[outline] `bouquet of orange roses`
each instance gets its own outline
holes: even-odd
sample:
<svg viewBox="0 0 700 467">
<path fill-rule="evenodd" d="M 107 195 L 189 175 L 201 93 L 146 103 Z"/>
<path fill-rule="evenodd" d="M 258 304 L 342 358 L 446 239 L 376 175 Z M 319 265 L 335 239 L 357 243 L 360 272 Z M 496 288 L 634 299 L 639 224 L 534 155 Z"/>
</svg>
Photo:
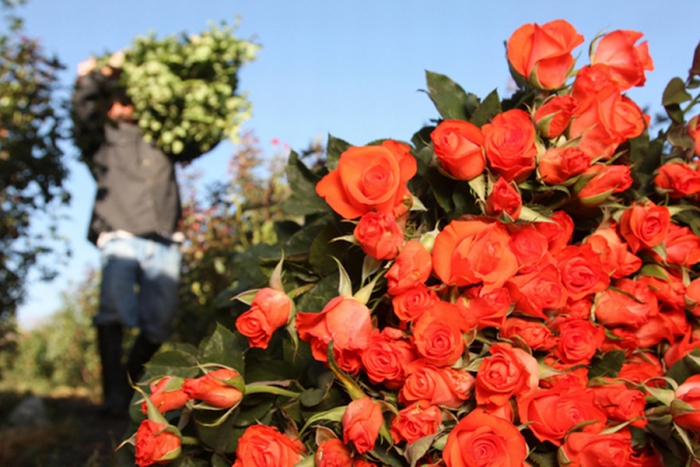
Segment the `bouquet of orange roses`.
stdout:
<svg viewBox="0 0 700 467">
<path fill-rule="evenodd" d="M 495 92 L 481 100 L 445 76 L 427 72 L 428 93 L 441 117 L 415 134 L 410 143 L 384 139 L 361 147 L 330 137 L 325 167 L 309 169 L 292 153 L 287 175 L 294 194 L 284 203 L 288 213 L 305 218 L 304 224 L 279 223 L 279 245 L 260 245 L 242 254 L 233 266 L 250 272 L 229 295 L 244 304 L 233 332 L 221 326 L 197 348 L 182 345 L 153 358 L 132 415 L 142 424 L 132 439 L 138 466 L 172 461 L 179 466 L 432 466 L 700 466 L 700 215 L 698 211 L 700 138 L 697 117 L 689 119 L 699 98 L 700 45 L 687 79 L 674 78 L 664 92 L 665 125 L 652 140 L 649 118 L 624 92 L 642 84 L 654 64 L 640 32 L 617 30 L 592 40 L 589 64 L 577 67 L 571 52 L 585 40 L 568 22 L 523 25 L 507 41 L 507 58 L 519 90 L 504 100 Z"/>
</svg>

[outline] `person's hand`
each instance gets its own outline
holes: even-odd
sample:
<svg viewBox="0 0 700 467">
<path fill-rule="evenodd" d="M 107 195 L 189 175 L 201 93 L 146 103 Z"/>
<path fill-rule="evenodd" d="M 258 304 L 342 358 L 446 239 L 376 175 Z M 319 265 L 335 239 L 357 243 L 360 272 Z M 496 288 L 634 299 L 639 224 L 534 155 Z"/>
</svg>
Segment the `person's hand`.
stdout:
<svg viewBox="0 0 700 467">
<path fill-rule="evenodd" d="M 78 77 L 84 76 L 93 71 L 96 66 L 97 62 L 96 57 L 90 57 L 89 59 L 82 61 L 78 64 L 77 69 Z"/>
</svg>

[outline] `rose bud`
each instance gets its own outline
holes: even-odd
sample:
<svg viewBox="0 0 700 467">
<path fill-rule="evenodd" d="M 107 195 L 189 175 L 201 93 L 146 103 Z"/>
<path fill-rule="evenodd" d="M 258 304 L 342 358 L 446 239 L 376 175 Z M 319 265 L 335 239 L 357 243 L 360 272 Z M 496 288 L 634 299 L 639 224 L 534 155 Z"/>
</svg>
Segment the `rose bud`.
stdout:
<svg viewBox="0 0 700 467">
<path fill-rule="evenodd" d="M 240 315 L 236 321 L 236 328 L 243 335 L 247 337 L 251 347 L 257 348 L 266 349 L 274 332 L 283 326 L 288 323 L 292 308 L 292 300 L 282 291 L 267 287 L 259 290 L 254 297 L 249 310 Z"/>
<path fill-rule="evenodd" d="M 700 192 L 700 172 L 690 166 L 686 163 L 674 162 L 676 163 L 668 163 L 660 167 L 657 174 L 654 179 L 654 184 L 659 192 L 666 193 L 672 198 L 679 198 L 694 195 Z"/>
<path fill-rule="evenodd" d="M 233 380 L 241 377 L 237 371 L 229 369 L 220 369 L 208 373 L 201 377 L 192 379 L 192 378 L 185 379 L 182 388 L 189 398 L 200 400 L 212 406 L 223 409 L 227 409 L 236 405 L 241 401 L 243 394 L 238 388 L 233 385 Z"/>
<path fill-rule="evenodd" d="M 135 463 L 140 467 L 145 467 L 154 464 L 165 464 L 179 457 L 181 450 L 181 439 L 174 427 L 146 419 L 142 421 L 137 430 L 135 436 L 136 440 L 135 445 Z"/>
<path fill-rule="evenodd" d="M 623 165 L 609 165 L 595 164 L 583 172 L 583 177 L 592 176 L 578 193 L 578 197 L 583 205 L 590 206 L 596 206 L 607 200 L 610 195 L 622 192 L 628 189 L 632 184 L 631 172 L 630 167 Z"/>
<path fill-rule="evenodd" d="M 514 180 L 519 183 L 526 179 L 535 168 L 535 159 L 538 151 L 535 143 L 536 131 L 528 113 L 519 109 L 512 109 L 496 115 L 491 122 L 483 125 L 482 130 L 484 136 L 486 155 L 488 165 L 496 175 L 500 175 L 508 181 Z"/>
<path fill-rule="evenodd" d="M 302 442 L 279 432 L 277 428 L 261 424 L 249 426 L 238 440 L 238 445 L 236 449 L 236 459 L 232 467 L 259 467 L 263 465 L 273 465 L 277 467 L 294 467 L 302 458 L 301 454 L 307 452 Z"/>
<path fill-rule="evenodd" d="M 149 397 L 151 401 L 161 414 L 170 411 L 179 409 L 183 407 L 190 398 L 182 389 L 183 379 L 170 376 L 167 376 L 150 385 L 151 393 Z M 143 414 L 147 413 L 147 405 L 145 400 L 140 407 Z"/>
<path fill-rule="evenodd" d="M 675 398 L 671 405 L 671 412 L 675 423 L 684 428 L 694 431 L 700 431 L 700 375 L 695 375 L 691 376 L 675 390 Z"/>
<path fill-rule="evenodd" d="M 381 427 L 383 422 L 381 407 L 367 396 L 350 402 L 342 418 L 343 432 L 343 438 L 345 443 L 352 442 L 358 453 L 362 454 L 373 449 Z"/>
<path fill-rule="evenodd" d="M 538 161 L 538 167 L 539 179 L 546 184 L 553 185 L 561 184 L 580 174 L 590 167 L 591 163 L 591 159 L 582 151 L 576 147 L 553 147 L 548 149 L 545 153 L 541 155 Z"/>
<path fill-rule="evenodd" d="M 535 125 L 542 136 L 550 139 L 555 138 L 563 133 L 568 127 L 572 117 L 576 110 L 577 106 L 573 98 L 568 94 L 563 96 L 555 96 L 548 100 L 535 111 L 534 118 Z"/>
<path fill-rule="evenodd" d="M 648 43 L 645 41 L 638 45 L 634 45 L 636 41 L 642 37 L 642 33 L 629 30 L 616 30 L 605 35 L 597 44 L 596 49 L 591 58 L 591 64 L 603 64 L 608 67 L 613 80 L 622 92 L 634 86 L 643 86 L 646 80 L 645 71 L 654 71 L 654 66 L 648 50 Z"/>
<path fill-rule="evenodd" d="M 353 464 L 352 454 L 349 448 L 339 438 L 332 438 L 322 441 L 319 445 L 315 455 L 315 467 L 351 467 Z"/>
<path fill-rule="evenodd" d="M 481 129 L 469 122 L 457 120 L 445 120 L 439 124 L 430 136 L 433 143 L 435 153 L 445 171 L 458 180 L 470 180 L 481 174 L 485 167 L 485 162 L 483 146 L 484 140 Z"/>
<path fill-rule="evenodd" d="M 486 203 L 486 214 L 495 217 L 499 217 L 504 213 L 513 221 L 517 220 L 520 214 L 522 207 L 522 198 L 515 184 L 507 182 L 504 178 L 499 178 L 495 183 L 491 192 L 487 198 Z"/>
</svg>

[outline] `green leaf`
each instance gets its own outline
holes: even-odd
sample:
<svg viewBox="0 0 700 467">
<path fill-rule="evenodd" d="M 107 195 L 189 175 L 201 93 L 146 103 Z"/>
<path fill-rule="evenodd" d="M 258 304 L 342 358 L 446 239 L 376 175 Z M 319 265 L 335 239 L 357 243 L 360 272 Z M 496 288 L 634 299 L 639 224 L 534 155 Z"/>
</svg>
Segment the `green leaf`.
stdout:
<svg viewBox="0 0 700 467">
<path fill-rule="evenodd" d="M 407 445 L 406 448 L 405 455 L 411 467 L 415 467 L 417 463 L 428 451 L 437 437 L 440 436 L 440 432 L 435 434 L 423 437 Z"/>
<path fill-rule="evenodd" d="M 214 454 L 211 459 L 211 467 L 231 467 L 231 463 L 218 454 Z"/>
<path fill-rule="evenodd" d="M 691 100 L 692 96 L 686 91 L 684 81 L 680 78 L 674 77 L 667 85 L 663 93 L 662 104 L 666 107 L 675 104 L 680 104 Z"/>
<path fill-rule="evenodd" d="M 426 71 L 426 78 L 428 89 L 428 94 L 441 116 L 445 119 L 452 119 L 469 121 L 478 104 L 478 99 L 474 94 L 466 93 L 462 87 L 446 76 L 441 74 Z"/>
<path fill-rule="evenodd" d="M 338 162 L 341 154 L 350 148 L 351 144 L 339 138 L 329 135 L 328 140 L 326 146 L 326 163 L 330 171 L 337 168 Z"/>
<path fill-rule="evenodd" d="M 700 374 L 700 351 L 696 348 L 683 358 L 675 362 L 666 375 L 681 385 L 686 379 L 695 374 Z"/>
<path fill-rule="evenodd" d="M 337 290 L 339 281 L 339 276 L 337 272 L 323 278 L 317 283 L 316 287 L 302 296 L 297 305 L 297 310 L 308 312 L 319 312 L 334 298 L 338 296 Z"/>
<path fill-rule="evenodd" d="M 306 215 L 327 212 L 331 211 L 327 204 L 316 192 L 315 188 L 319 178 L 311 172 L 299 158 L 296 152 L 292 151 L 289 157 L 286 170 L 287 178 L 292 194 L 289 198 L 282 202 L 281 206 L 284 211 L 291 215 Z"/>
<path fill-rule="evenodd" d="M 557 458 L 557 451 L 547 452 L 543 452 L 533 451 L 528 454 L 528 460 L 532 461 L 538 467 L 558 467 Z"/>
<path fill-rule="evenodd" d="M 197 359 L 189 353 L 177 350 L 172 350 L 159 353 L 154 356 L 145 366 L 148 371 L 153 377 L 166 376 L 170 375 L 186 378 L 191 378 L 196 376 L 200 373 L 197 364 Z"/>
<path fill-rule="evenodd" d="M 194 424 L 196 431 L 198 437 L 202 443 L 212 449 L 216 453 L 222 456 L 227 453 L 235 453 L 240 436 L 244 433 L 245 428 L 234 426 L 237 416 L 237 412 L 225 419 L 220 425 L 213 427 L 206 425 L 211 423 L 221 416 L 220 411 L 195 411 L 194 415 L 196 423 Z"/>
<path fill-rule="evenodd" d="M 619 374 L 625 359 L 625 351 L 621 350 L 613 350 L 606 353 L 600 358 L 594 359 L 591 364 L 588 374 L 588 378 L 590 379 L 601 376 L 604 377 L 615 377 Z"/>
<path fill-rule="evenodd" d="M 194 458 L 189 456 L 182 456 L 175 460 L 171 465 L 171 467 L 208 467 L 210 464 L 203 460 Z M 228 465 L 227 463 L 223 465 Z"/>
<path fill-rule="evenodd" d="M 217 327 L 200 352 L 200 363 L 204 364 L 211 363 L 215 363 L 235 369 L 243 376 L 245 371 L 243 354 L 237 336 L 223 326 L 217 323 Z"/>
<path fill-rule="evenodd" d="M 334 260 L 334 258 L 344 259 L 349 251 L 354 251 L 357 255 L 362 251 L 341 241 L 332 241 L 343 234 L 331 224 L 328 224 L 316 237 L 310 245 L 309 254 L 309 263 L 315 273 L 321 276 L 330 274 L 337 270 L 337 264 Z"/>
<path fill-rule="evenodd" d="M 501 105 L 499 96 L 497 90 L 495 89 L 482 101 L 473 113 L 473 114 L 469 121 L 480 128 L 486 123 L 490 122 L 497 114 L 501 113 Z"/>
</svg>

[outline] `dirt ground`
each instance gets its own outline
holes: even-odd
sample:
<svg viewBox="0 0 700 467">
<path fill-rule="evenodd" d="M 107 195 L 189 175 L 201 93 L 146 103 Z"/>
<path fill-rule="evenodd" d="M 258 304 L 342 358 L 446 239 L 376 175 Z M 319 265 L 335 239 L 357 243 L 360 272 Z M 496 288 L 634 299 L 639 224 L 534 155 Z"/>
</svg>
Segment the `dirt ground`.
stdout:
<svg viewBox="0 0 700 467">
<path fill-rule="evenodd" d="M 6 423 L 0 424 L 0 466 L 27 467 L 116 467 L 124 464 L 119 461 L 124 453 L 115 453 L 116 448 L 124 438 L 131 422 L 128 418 L 119 419 L 109 418 L 100 415 L 96 404 L 88 398 L 80 397 L 65 397 L 63 398 L 44 398 L 49 424 L 45 426 L 31 427 L 11 427 Z M 10 408 L 21 401 L 22 396 L 2 394 L 2 408 Z"/>
</svg>

